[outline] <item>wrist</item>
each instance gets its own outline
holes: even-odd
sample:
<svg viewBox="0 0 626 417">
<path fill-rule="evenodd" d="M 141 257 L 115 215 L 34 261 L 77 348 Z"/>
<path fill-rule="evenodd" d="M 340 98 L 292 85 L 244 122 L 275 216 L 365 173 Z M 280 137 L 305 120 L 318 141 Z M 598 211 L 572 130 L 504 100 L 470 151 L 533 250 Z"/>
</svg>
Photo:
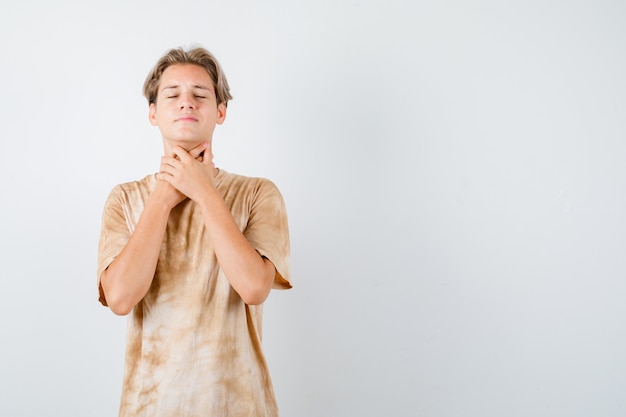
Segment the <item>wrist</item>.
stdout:
<svg viewBox="0 0 626 417">
<path fill-rule="evenodd" d="M 159 180 L 159 182 L 147 200 L 147 205 L 150 205 L 156 209 L 167 214 L 176 206 L 186 198 L 185 196 L 176 190 L 167 183 Z"/>
<path fill-rule="evenodd" d="M 223 201 L 221 196 L 215 187 L 211 186 L 203 188 L 203 189 L 197 200 L 195 200 L 196 204 L 203 210 L 206 210 L 214 208 L 216 204 Z"/>
</svg>

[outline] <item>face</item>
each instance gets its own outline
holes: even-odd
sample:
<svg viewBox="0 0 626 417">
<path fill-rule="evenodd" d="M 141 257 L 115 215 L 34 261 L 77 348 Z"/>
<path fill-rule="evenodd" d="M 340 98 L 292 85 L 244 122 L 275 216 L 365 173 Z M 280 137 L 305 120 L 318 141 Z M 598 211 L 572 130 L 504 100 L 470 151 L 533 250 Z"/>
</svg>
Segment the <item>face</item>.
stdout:
<svg viewBox="0 0 626 417">
<path fill-rule="evenodd" d="M 216 124 L 222 124 L 226 115 L 226 108 L 223 103 L 218 106 L 212 80 L 207 71 L 200 66 L 189 64 L 176 64 L 167 68 L 162 74 L 158 90 L 156 102 L 150 105 L 149 118 L 152 124 L 159 127 L 166 148 L 175 145 L 179 145 L 188 150 L 194 147 L 203 141 L 211 143 L 213 134 Z"/>
</svg>

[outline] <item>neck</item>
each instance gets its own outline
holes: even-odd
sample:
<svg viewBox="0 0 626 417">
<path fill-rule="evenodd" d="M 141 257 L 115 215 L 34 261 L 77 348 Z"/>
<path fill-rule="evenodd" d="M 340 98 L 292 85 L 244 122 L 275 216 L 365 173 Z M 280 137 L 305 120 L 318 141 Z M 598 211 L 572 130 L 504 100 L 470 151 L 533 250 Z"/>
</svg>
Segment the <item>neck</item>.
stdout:
<svg viewBox="0 0 626 417">
<path fill-rule="evenodd" d="M 171 154 L 171 150 L 176 146 L 179 146 L 187 151 L 189 151 L 200 145 L 204 141 L 183 141 L 179 142 L 175 141 L 164 141 L 163 144 L 164 151 L 164 155 L 168 155 Z M 209 149 L 210 147 L 210 141 L 209 143 Z"/>
<path fill-rule="evenodd" d="M 200 145 L 204 141 L 183 141 L 179 142 L 175 141 L 167 141 L 163 140 L 164 151 L 164 155 L 172 155 L 171 151 L 174 146 L 179 146 L 189 152 L 190 151 Z M 219 169 L 213 166 L 213 175 L 215 176 L 219 173 Z M 209 140 L 209 144 L 206 150 L 212 155 L 211 147 L 211 143 Z"/>
</svg>

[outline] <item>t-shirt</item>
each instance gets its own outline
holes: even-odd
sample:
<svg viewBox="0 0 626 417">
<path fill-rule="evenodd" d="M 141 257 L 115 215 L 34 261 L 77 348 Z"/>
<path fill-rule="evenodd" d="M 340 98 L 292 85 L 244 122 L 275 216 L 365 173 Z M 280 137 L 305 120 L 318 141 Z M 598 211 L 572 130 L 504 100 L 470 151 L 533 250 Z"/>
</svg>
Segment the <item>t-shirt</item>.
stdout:
<svg viewBox="0 0 626 417">
<path fill-rule="evenodd" d="M 147 294 L 134 308 L 128 318 L 127 343 L 120 417 L 176 417 L 219 416 L 274 417 L 279 415 L 268 368 L 261 348 L 262 306 L 247 306 L 230 284 L 220 267 L 207 235 L 199 207 L 188 198 L 175 207 L 170 214 L 153 281 Z M 219 170 L 214 182 L 240 229 L 255 250 L 274 264 L 276 272 L 273 288 L 290 289 L 289 240 L 287 217 L 283 198 L 274 184 L 267 179 L 246 177 Z M 111 192 L 105 204 L 99 248 L 97 273 L 101 304 L 107 305 L 100 284 L 100 276 L 126 244 L 157 181 L 155 175 L 149 175 L 142 180 L 118 185 Z"/>
</svg>

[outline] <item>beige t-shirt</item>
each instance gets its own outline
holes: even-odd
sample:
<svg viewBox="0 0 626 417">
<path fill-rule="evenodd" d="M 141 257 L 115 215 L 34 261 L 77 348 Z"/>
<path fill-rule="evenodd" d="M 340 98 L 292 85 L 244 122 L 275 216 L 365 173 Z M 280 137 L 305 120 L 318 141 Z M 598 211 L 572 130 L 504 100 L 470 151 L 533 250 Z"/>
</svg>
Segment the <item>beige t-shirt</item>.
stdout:
<svg viewBox="0 0 626 417">
<path fill-rule="evenodd" d="M 173 209 L 170 215 L 153 282 L 144 299 L 137 304 L 129 316 L 125 368 L 119 417 L 184 417 L 217 416 L 276 417 L 278 412 L 268 368 L 261 347 L 262 306 L 247 306 L 230 285 L 219 265 L 205 231 L 199 208 L 190 200 L 185 200 Z M 273 263 L 277 271 L 273 288 L 290 289 L 288 224 L 283 198 L 273 183 L 266 179 L 245 177 L 220 170 L 215 179 L 216 186 L 242 232 L 254 248 Z M 119 185 L 112 190 L 104 208 L 97 271 L 100 302 L 106 305 L 100 285 L 100 276 L 124 247 L 135 227 L 146 202 L 156 183 L 155 174 L 138 181 Z"/>
</svg>

